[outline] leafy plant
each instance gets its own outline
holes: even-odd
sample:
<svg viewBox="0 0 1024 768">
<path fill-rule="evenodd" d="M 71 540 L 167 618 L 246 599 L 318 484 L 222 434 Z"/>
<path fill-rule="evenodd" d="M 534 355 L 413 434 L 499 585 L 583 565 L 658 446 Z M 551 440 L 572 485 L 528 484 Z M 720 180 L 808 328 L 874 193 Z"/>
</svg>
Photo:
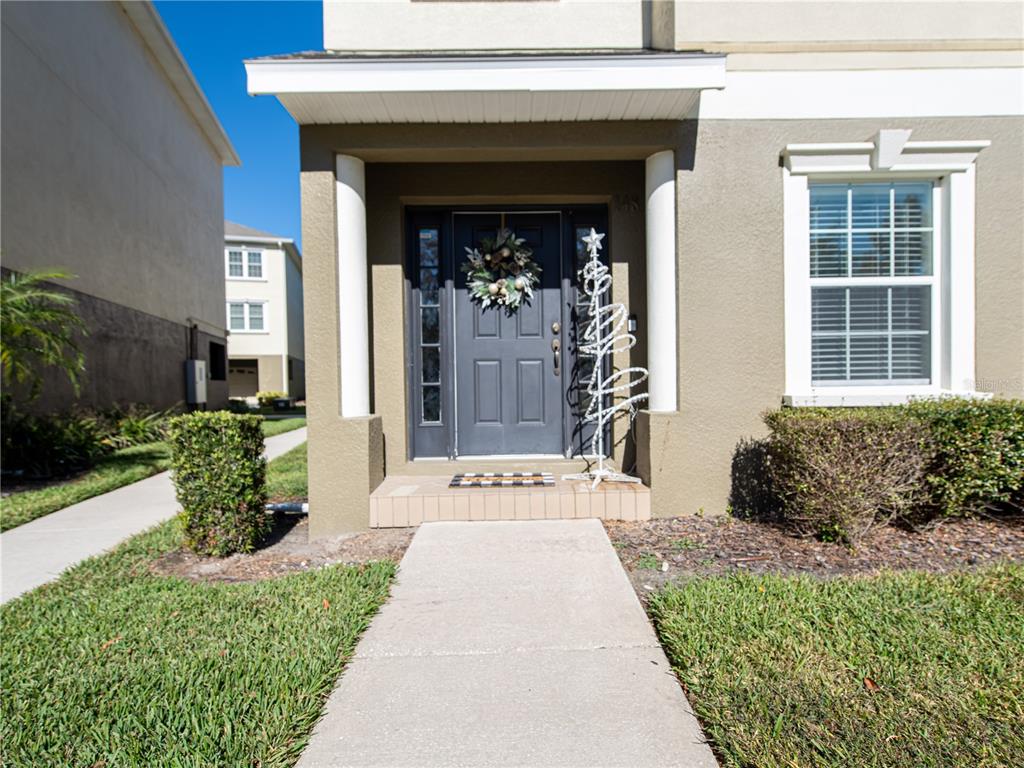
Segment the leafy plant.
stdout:
<svg viewBox="0 0 1024 768">
<path fill-rule="evenodd" d="M 962 516 L 1005 505 L 1020 507 L 1024 504 L 1024 400 L 983 400 L 959 398 L 915 402 L 906 407 L 908 415 L 924 424 L 930 433 L 935 452 L 927 470 L 925 479 L 931 499 L 931 512 L 946 516 Z"/>
<path fill-rule="evenodd" d="M 114 449 L 118 449 L 162 441 L 165 437 L 167 421 L 173 414 L 173 410 L 155 411 L 145 405 L 134 404 L 124 408 L 115 407 L 101 412 L 98 418 L 102 426 L 104 444 Z"/>
<path fill-rule="evenodd" d="M 257 401 L 261 407 L 270 407 L 275 399 L 283 398 L 287 398 L 287 393 L 282 391 L 259 391 L 256 395 Z"/>
<path fill-rule="evenodd" d="M 5 385 L 28 383 L 31 399 L 37 398 L 42 385 L 41 367 L 55 367 L 65 374 L 77 393 L 79 388 L 79 378 L 85 367 L 84 356 L 77 344 L 76 337 L 86 332 L 84 324 L 72 309 L 76 302 L 73 296 L 48 285 L 53 280 L 74 277 L 61 271 L 38 271 L 20 274 L 12 272 L 0 282 L 0 358 Z"/>
<path fill-rule="evenodd" d="M 5 402 L 3 411 L 2 462 L 5 473 L 14 473 L 28 479 L 62 478 L 89 468 L 105 453 L 101 430 L 95 418 L 91 416 L 64 414 L 42 416 L 22 413 L 9 402 Z"/>
<path fill-rule="evenodd" d="M 649 553 L 643 553 L 636 559 L 636 566 L 638 569 L 651 570 L 658 570 L 660 567 L 660 560 L 656 555 Z"/>
<path fill-rule="evenodd" d="M 263 456 L 264 443 L 261 417 L 253 415 L 237 415 L 221 411 L 192 413 L 170 419 L 168 433 L 172 451 L 171 463 L 178 501 L 183 507 L 180 519 L 187 545 L 199 554 L 218 556 L 251 551 L 270 530 L 270 520 L 265 511 L 266 493 L 266 461 Z"/>
<path fill-rule="evenodd" d="M 910 514 L 922 500 L 925 470 L 931 461 L 933 450 L 928 432 L 902 409 L 786 409 L 767 413 L 764 419 L 771 431 L 768 446 L 769 469 L 772 485 L 782 501 L 781 518 L 797 533 L 835 541 L 854 542 L 875 524 Z"/>
</svg>

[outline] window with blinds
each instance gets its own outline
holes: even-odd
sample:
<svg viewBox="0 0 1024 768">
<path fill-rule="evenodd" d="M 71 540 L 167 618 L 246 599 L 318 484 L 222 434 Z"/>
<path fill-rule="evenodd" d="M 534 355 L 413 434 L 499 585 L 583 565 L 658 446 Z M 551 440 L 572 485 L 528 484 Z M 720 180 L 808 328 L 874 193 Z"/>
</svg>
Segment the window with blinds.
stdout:
<svg viewBox="0 0 1024 768">
<path fill-rule="evenodd" d="M 932 378 L 932 308 L 934 284 L 933 253 L 933 185 L 927 182 L 810 184 L 811 363 L 812 385 L 929 384 Z"/>
</svg>

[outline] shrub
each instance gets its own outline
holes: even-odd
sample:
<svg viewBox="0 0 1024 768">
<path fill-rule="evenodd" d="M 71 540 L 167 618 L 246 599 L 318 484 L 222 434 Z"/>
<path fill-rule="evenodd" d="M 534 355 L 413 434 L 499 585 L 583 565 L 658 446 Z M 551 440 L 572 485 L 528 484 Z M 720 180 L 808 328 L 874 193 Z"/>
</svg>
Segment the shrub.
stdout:
<svg viewBox="0 0 1024 768">
<path fill-rule="evenodd" d="M 919 423 L 900 409 L 786 409 L 767 413 L 764 418 L 771 431 L 768 447 L 770 480 L 781 501 L 781 518 L 798 533 L 853 543 L 874 524 L 910 514 L 921 499 L 925 471 L 931 460 L 932 450 L 929 436 Z"/>
<path fill-rule="evenodd" d="M 274 399 L 283 398 L 287 398 L 287 393 L 282 391 L 261 391 L 256 394 L 257 401 L 261 407 L 271 407 Z"/>
<path fill-rule="evenodd" d="M 113 449 L 118 449 L 157 442 L 165 439 L 168 419 L 172 416 L 174 410 L 156 411 L 145 405 L 134 404 L 124 408 L 116 407 L 101 411 L 97 417 L 103 432 L 103 444 Z"/>
<path fill-rule="evenodd" d="M 68 414 L 39 416 L 21 413 L 9 400 L 5 400 L 3 409 L 2 444 L 2 456 L 0 460 L 6 473 L 10 472 L 28 479 L 63 478 L 90 468 L 104 453 L 101 431 L 94 417 Z"/>
<path fill-rule="evenodd" d="M 265 511 L 266 493 L 265 485 L 266 462 L 263 456 L 262 418 L 254 415 L 236 415 L 221 411 L 194 413 L 171 418 L 168 433 L 172 449 L 172 469 L 178 500 L 183 509 L 180 518 L 187 545 L 199 554 L 218 556 L 251 551 L 269 531 L 270 521 Z"/>
<path fill-rule="evenodd" d="M 905 408 L 907 414 L 926 425 L 936 450 L 927 469 L 925 481 L 930 497 L 929 514 L 947 516 L 967 516 L 988 509 L 1005 505 L 1022 506 L 1024 502 L 1024 400 L 983 400 L 955 398 L 914 402 Z"/>
</svg>

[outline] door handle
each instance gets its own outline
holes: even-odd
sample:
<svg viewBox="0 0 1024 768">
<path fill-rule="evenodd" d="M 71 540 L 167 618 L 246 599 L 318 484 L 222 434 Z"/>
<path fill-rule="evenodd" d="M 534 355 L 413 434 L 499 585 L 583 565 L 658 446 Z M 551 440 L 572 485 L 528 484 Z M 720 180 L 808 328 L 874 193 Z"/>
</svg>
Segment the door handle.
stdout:
<svg viewBox="0 0 1024 768">
<path fill-rule="evenodd" d="M 554 356 L 554 364 L 553 371 L 555 376 L 560 376 L 560 339 L 552 339 L 551 346 Z"/>
</svg>

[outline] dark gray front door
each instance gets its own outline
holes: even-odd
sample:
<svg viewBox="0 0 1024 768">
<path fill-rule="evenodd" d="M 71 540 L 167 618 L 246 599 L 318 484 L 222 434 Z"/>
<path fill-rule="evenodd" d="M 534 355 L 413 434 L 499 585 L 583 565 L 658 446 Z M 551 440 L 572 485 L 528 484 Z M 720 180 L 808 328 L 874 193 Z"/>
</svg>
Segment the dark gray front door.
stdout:
<svg viewBox="0 0 1024 768">
<path fill-rule="evenodd" d="M 531 302 L 509 317 L 503 308 L 482 309 L 470 300 L 466 287 L 466 276 L 457 269 L 465 258 L 465 247 L 477 247 L 483 238 L 493 238 L 503 221 L 500 213 L 454 213 L 453 240 L 456 267 L 454 309 L 456 388 L 456 438 L 458 455 L 563 454 L 563 366 L 557 365 L 552 341 L 562 342 L 561 222 L 559 213 L 506 213 L 504 225 L 526 240 L 542 270 L 540 287 Z"/>
</svg>

